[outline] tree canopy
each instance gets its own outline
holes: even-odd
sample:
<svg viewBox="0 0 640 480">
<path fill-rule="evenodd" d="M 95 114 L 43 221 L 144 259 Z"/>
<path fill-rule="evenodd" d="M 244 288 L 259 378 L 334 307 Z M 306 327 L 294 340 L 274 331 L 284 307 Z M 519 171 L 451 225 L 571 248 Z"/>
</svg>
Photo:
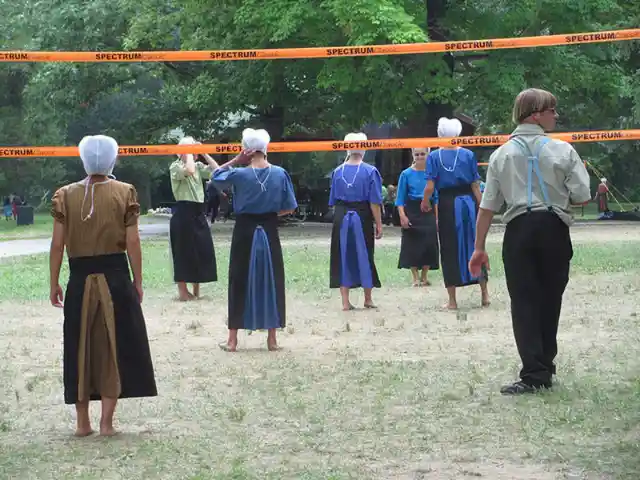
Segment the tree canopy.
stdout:
<svg viewBox="0 0 640 480">
<path fill-rule="evenodd" d="M 461 53 L 296 60 L 104 64 L 45 63 L 0 65 L 0 80 L 5 87 L 0 94 L 0 143 L 6 145 L 75 145 L 85 134 L 112 134 L 122 145 L 164 142 L 170 132 L 178 128 L 206 141 L 235 141 L 245 126 L 267 127 L 273 139 L 338 138 L 369 123 L 420 124 L 422 135 L 434 135 L 437 116 L 455 111 L 471 116 L 481 133 L 505 133 L 511 130 L 510 112 L 513 98 L 521 89 L 534 86 L 551 90 L 559 96 L 560 130 L 632 128 L 640 121 L 640 41 Z M 516 4 L 505 0 L 456 1 L 438 0 L 274 0 L 268 3 L 255 0 L 26 0 L 22 5 L 0 0 L 2 9 L 0 49 L 105 51 L 110 50 L 239 49 L 358 45 L 527 36 L 629 28 L 640 25 L 640 4 L 617 0 L 524 0 Z M 1 160 L 0 192 L 16 191 L 39 198 L 62 183 L 81 176 L 79 161 L 56 159 Z M 615 184 L 629 195 L 640 199 L 640 150 L 636 141 L 577 145 L 580 153 L 602 169 Z M 169 158 L 124 158 L 119 163 L 115 175 L 137 185 L 145 206 L 158 199 L 154 192 L 166 175 Z M 282 161 L 308 178 L 323 174 L 335 157 L 320 153 L 282 156 Z"/>
</svg>

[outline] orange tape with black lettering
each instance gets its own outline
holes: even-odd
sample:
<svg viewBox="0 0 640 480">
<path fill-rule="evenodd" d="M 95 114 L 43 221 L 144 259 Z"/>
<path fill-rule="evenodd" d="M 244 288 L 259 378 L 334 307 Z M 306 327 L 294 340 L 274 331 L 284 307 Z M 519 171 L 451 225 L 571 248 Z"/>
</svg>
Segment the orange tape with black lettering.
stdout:
<svg viewBox="0 0 640 480">
<path fill-rule="evenodd" d="M 430 148 L 448 146 L 474 147 L 497 146 L 504 144 L 509 139 L 509 135 L 492 135 L 488 136 L 476 136 L 441 138 L 374 139 L 363 141 L 318 141 L 296 142 L 276 142 L 269 144 L 269 153 L 288 153 L 322 151 L 369 150 L 382 150 L 412 148 Z M 241 149 L 240 144 L 216 144 L 182 145 L 162 145 L 121 146 L 118 154 L 122 156 L 155 156 L 191 153 L 228 154 L 238 154 Z M 640 140 L 640 129 L 627 130 L 591 131 L 549 134 L 550 137 L 571 143 L 613 141 Z M 64 147 L 0 146 L 0 158 L 47 157 L 73 157 L 79 155 L 77 147 Z"/>
<path fill-rule="evenodd" d="M 387 55 L 417 54 L 493 50 L 608 42 L 640 39 L 640 28 L 632 29 L 595 32 L 524 37 L 461 41 L 361 46 L 317 47 L 249 50 L 174 51 L 85 52 L 60 52 L 0 51 L 0 62 L 161 62 L 262 60 L 326 58 Z"/>
</svg>

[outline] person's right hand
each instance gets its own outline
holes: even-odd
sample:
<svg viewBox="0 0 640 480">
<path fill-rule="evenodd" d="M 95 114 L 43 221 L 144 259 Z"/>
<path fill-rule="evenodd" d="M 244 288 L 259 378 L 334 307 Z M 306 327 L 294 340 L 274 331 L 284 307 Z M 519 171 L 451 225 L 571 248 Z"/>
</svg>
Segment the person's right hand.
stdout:
<svg viewBox="0 0 640 480">
<path fill-rule="evenodd" d="M 423 199 L 420 206 L 422 212 L 427 213 L 431 211 L 432 209 L 431 204 L 429 200 L 425 200 Z"/>
<path fill-rule="evenodd" d="M 250 162 L 252 156 L 255 152 L 255 150 L 242 150 L 240 154 L 234 158 L 234 164 L 246 164 Z"/>
<path fill-rule="evenodd" d="M 50 301 L 53 306 L 59 308 L 63 308 L 63 303 L 64 297 L 62 289 L 59 284 L 51 287 L 50 292 Z"/>
<path fill-rule="evenodd" d="M 140 283 L 134 283 L 134 286 L 136 290 L 137 294 L 139 298 L 139 302 L 142 303 L 144 294 L 142 284 Z"/>
<path fill-rule="evenodd" d="M 401 228 L 408 229 L 411 227 L 411 224 L 408 217 L 405 215 L 404 215 L 400 217 Z"/>
</svg>

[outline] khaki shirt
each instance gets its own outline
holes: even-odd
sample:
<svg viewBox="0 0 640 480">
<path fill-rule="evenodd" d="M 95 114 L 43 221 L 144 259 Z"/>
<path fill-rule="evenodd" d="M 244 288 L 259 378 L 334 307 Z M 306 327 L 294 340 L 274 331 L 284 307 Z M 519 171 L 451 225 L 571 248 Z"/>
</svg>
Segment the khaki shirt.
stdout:
<svg viewBox="0 0 640 480">
<path fill-rule="evenodd" d="M 212 171 L 210 167 L 200 162 L 195 162 L 196 169 L 194 175 L 188 175 L 186 171 L 185 164 L 179 159 L 171 164 L 170 169 L 170 177 L 172 190 L 176 201 L 187 201 L 200 203 L 204 203 L 205 196 L 203 182 L 211 177 Z"/>
<path fill-rule="evenodd" d="M 570 204 L 583 204 L 591 199 L 589 175 L 580 157 L 570 144 L 561 140 L 551 139 L 539 153 L 539 166 L 542 179 L 546 185 L 550 203 L 555 213 L 569 226 L 574 222 Z M 505 224 L 527 211 L 528 199 L 527 179 L 528 175 L 528 157 L 515 142 L 508 142 L 496 150 L 490 157 L 485 188 L 480 207 L 497 213 L 506 200 L 507 208 L 501 219 Z M 535 141 L 546 133 L 540 126 L 531 124 L 521 124 L 514 131 L 510 137 L 517 136 L 527 144 L 533 155 L 537 152 L 538 145 Z M 532 176 L 532 211 L 545 211 L 547 207 L 534 169 Z"/>
</svg>

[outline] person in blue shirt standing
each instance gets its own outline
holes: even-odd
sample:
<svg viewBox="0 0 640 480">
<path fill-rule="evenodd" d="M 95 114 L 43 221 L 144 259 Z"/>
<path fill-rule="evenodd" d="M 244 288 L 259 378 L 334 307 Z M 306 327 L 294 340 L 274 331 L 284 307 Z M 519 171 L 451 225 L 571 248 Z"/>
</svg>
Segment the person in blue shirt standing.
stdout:
<svg viewBox="0 0 640 480">
<path fill-rule="evenodd" d="M 380 239 L 382 235 L 382 181 L 379 171 L 373 166 L 363 162 L 365 151 L 356 149 L 359 143 L 367 140 L 365 133 L 351 133 L 345 136 L 345 142 L 353 142 L 354 149 L 348 150 L 345 162 L 334 170 L 332 174 L 329 205 L 334 207 L 334 212 L 330 256 L 330 288 L 340 288 L 343 310 L 354 310 L 349 298 L 350 289 L 362 287 L 364 291 L 364 308 L 376 308 L 372 298 L 372 288 L 381 286 L 374 259 L 375 238 Z"/>
<path fill-rule="evenodd" d="M 426 212 L 432 209 L 429 200 L 436 189 L 438 193 L 440 252 L 444 281 L 449 297 L 446 309 L 457 309 L 456 288 L 480 283 L 483 307 L 489 305 L 489 299 L 486 276 L 475 277 L 470 274 L 468 264 L 474 249 L 477 208 L 482 199 L 479 184 L 480 177 L 478 172 L 477 161 L 473 152 L 465 148 L 453 147 L 442 147 L 430 153 L 427 160 L 426 175 L 427 184 L 424 191 L 421 209 Z M 438 125 L 438 137 L 458 137 L 463 129 L 459 119 L 440 118 Z"/>
<path fill-rule="evenodd" d="M 402 172 L 399 178 L 396 200 L 395 204 L 398 209 L 402 230 L 401 248 L 398 265 L 398 269 L 411 269 L 414 287 L 430 285 L 427 277 L 429 270 L 439 270 L 439 251 L 437 231 L 438 201 L 438 193 L 435 189 L 431 198 L 432 211 L 422 212 L 420 207 L 426 185 L 426 159 L 430 149 L 416 148 L 412 150 L 414 160 L 413 165 Z M 419 269 L 421 273 L 420 278 L 418 273 Z"/>
<path fill-rule="evenodd" d="M 213 173 L 212 182 L 220 191 L 231 186 L 233 193 L 233 205 L 236 216 L 232 239 L 229 263 L 228 318 L 229 336 L 227 342 L 220 345 L 223 350 L 235 352 L 237 348 L 238 329 L 257 330 L 268 330 L 267 346 L 270 351 L 277 350 L 276 329 L 284 328 L 286 323 L 284 262 L 278 229 L 278 217 L 292 213 L 298 208 L 291 179 L 286 170 L 267 161 L 267 149 L 271 136 L 264 130 L 244 129 L 242 137 L 242 153 Z M 245 168 L 231 168 L 236 165 L 249 162 L 249 166 Z"/>
</svg>

